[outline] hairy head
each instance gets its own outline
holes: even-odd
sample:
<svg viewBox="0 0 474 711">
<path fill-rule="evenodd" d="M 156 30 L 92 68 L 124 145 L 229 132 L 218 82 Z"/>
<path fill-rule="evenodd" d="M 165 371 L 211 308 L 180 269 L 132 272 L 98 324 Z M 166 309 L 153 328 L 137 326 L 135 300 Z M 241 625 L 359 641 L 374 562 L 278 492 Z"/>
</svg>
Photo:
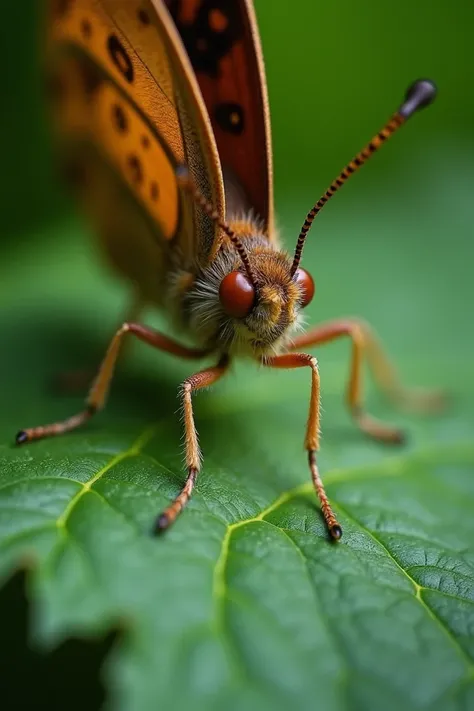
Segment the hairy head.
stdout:
<svg viewBox="0 0 474 711">
<path fill-rule="evenodd" d="M 314 285 L 310 276 L 303 269 L 291 275 L 291 260 L 286 253 L 277 249 L 263 236 L 245 238 L 245 245 L 252 268 L 252 282 L 249 278 L 237 253 L 232 249 L 222 249 L 211 264 L 201 272 L 186 297 L 187 320 L 193 333 L 202 344 L 235 355 L 262 357 L 276 354 L 289 343 L 301 320 L 300 310 L 311 300 L 314 290 Z"/>
</svg>

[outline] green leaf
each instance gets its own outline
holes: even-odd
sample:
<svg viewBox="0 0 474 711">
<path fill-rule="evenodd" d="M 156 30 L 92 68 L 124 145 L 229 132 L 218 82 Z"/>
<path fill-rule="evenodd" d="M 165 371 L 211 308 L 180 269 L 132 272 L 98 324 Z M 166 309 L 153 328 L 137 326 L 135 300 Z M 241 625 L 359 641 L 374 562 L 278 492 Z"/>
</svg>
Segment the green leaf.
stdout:
<svg viewBox="0 0 474 711">
<path fill-rule="evenodd" d="M 93 637 L 118 628 L 120 638 L 104 669 L 110 708 L 126 711 L 243 709 L 410 710 L 460 711 L 474 706 L 474 478 L 472 336 L 469 292 L 471 241 L 459 195 L 446 177 L 417 195 L 417 213 L 401 214 L 381 198 L 365 218 L 347 200 L 314 232 L 305 262 L 315 275 L 318 297 L 308 313 L 312 322 L 354 311 L 376 324 L 408 383 L 447 388 L 453 400 L 444 415 L 424 419 L 393 412 L 367 384 L 369 410 L 408 429 L 409 444 L 391 449 L 366 440 L 351 424 L 342 400 L 348 369 L 348 344 L 318 349 L 323 387 L 321 471 L 345 532 L 340 544 L 329 543 L 310 482 L 302 446 L 309 394 L 308 372 L 268 372 L 240 363 L 224 382 L 196 399 L 196 415 L 205 461 L 194 498 L 174 527 L 158 541 L 147 535 L 154 517 L 180 489 L 183 479 L 177 386 L 190 366 L 138 346 L 117 376 L 107 410 L 82 430 L 17 449 L 11 444 L 16 430 L 70 414 L 80 408 L 80 397 L 55 395 L 47 385 L 55 372 L 97 363 L 125 303 L 125 295 L 86 251 L 83 230 L 72 223 L 38 236 L 3 259 L 0 288 L 2 401 L 0 463 L 0 568 L 4 581 L 19 567 L 28 567 L 32 644 L 49 649 L 70 636 Z M 457 229 L 433 207 L 451 201 L 459 208 Z M 305 208 L 296 198 L 287 220 L 294 235 Z"/>
</svg>

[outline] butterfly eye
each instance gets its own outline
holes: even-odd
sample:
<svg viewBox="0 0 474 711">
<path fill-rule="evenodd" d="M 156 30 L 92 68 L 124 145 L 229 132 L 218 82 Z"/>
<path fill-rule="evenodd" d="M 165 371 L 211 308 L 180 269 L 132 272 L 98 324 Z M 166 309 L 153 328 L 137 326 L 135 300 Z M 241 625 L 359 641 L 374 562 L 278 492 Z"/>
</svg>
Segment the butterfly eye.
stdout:
<svg viewBox="0 0 474 711">
<path fill-rule="evenodd" d="M 244 318 L 250 313 L 255 301 L 255 289 L 247 276 L 238 271 L 233 271 L 224 277 L 220 285 L 219 292 L 219 298 L 224 311 L 230 316 L 236 318 Z"/>
<path fill-rule="evenodd" d="M 315 289 L 315 285 L 313 279 L 309 273 L 304 269 L 298 268 L 295 274 L 295 279 L 302 291 L 301 301 L 301 305 L 304 309 L 312 300 L 314 296 Z"/>
</svg>

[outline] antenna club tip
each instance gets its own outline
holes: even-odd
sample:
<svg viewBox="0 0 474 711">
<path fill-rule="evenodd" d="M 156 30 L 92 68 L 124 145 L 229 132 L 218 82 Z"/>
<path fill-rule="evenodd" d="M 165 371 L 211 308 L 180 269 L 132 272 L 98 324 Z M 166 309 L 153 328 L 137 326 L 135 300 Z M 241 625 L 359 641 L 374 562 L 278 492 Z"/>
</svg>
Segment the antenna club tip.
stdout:
<svg viewBox="0 0 474 711">
<path fill-rule="evenodd" d="M 426 79 L 421 79 L 412 83 L 405 93 L 405 101 L 400 108 L 399 112 L 405 119 L 410 117 L 414 113 L 432 103 L 436 97 L 437 92 L 437 88 L 433 81 Z"/>
</svg>

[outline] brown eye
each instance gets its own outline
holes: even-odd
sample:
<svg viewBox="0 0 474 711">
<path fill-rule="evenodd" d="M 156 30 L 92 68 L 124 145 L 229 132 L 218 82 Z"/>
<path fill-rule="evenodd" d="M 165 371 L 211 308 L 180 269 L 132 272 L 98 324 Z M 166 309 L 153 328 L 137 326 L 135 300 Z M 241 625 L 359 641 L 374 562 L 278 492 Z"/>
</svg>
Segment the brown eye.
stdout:
<svg viewBox="0 0 474 711">
<path fill-rule="evenodd" d="M 302 290 L 301 305 L 304 309 L 312 300 L 315 292 L 315 287 L 313 279 L 309 273 L 304 269 L 298 268 L 295 274 L 295 279 L 298 284 Z"/>
<path fill-rule="evenodd" d="M 243 318 L 249 314 L 254 304 L 255 298 L 255 290 L 252 284 L 246 275 L 238 271 L 233 271 L 226 276 L 221 282 L 219 290 L 219 297 L 223 308 L 228 315 L 237 318 Z"/>
</svg>

